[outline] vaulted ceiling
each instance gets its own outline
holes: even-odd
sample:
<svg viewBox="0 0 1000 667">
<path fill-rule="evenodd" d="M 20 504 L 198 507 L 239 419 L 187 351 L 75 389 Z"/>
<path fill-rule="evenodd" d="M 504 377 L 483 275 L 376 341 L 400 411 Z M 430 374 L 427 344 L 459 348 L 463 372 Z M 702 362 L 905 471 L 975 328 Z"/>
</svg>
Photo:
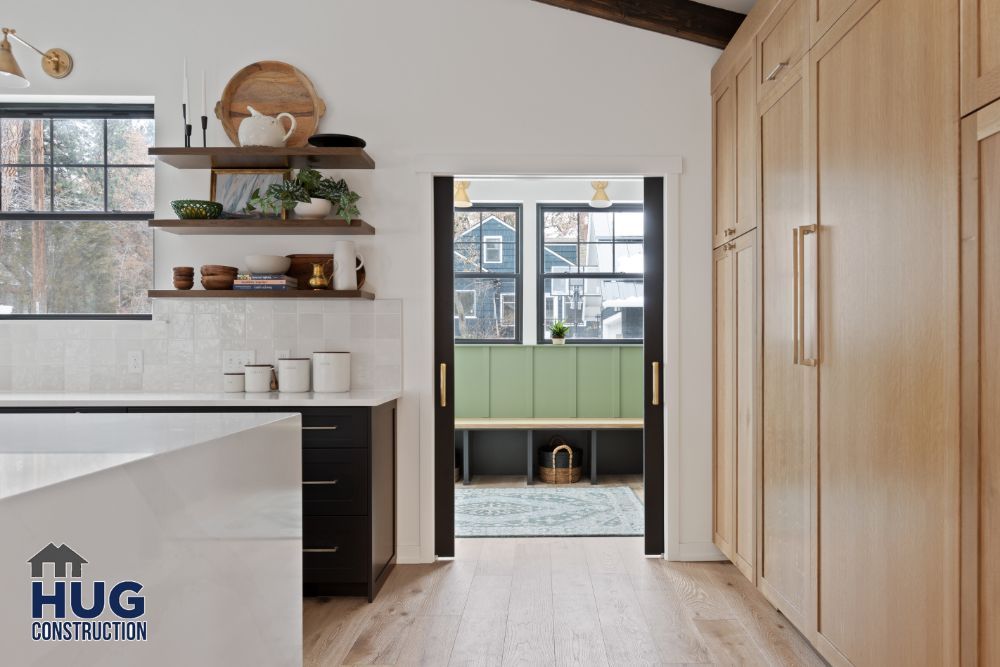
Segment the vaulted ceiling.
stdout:
<svg viewBox="0 0 1000 667">
<path fill-rule="evenodd" d="M 547 4 L 636 27 L 724 49 L 746 15 L 733 9 L 748 11 L 754 0 L 707 0 L 700 2 L 689 0 L 534 0 Z"/>
</svg>

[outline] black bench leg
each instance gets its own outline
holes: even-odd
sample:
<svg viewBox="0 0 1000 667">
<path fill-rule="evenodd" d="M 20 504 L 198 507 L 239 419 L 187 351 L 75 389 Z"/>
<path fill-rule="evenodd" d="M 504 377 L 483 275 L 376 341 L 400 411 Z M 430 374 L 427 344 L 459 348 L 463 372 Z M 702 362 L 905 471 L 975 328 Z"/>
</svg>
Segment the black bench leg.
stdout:
<svg viewBox="0 0 1000 667">
<path fill-rule="evenodd" d="M 591 466 L 590 481 L 592 485 L 597 485 L 597 430 L 591 430 L 590 437 L 590 460 Z"/>
<path fill-rule="evenodd" d="M 530 430 L 526 430 L 526 444 L 527 466 L 527 485 L 534 485 L 534 468 L 533 445 L 533 432 Z"/>
<path fill-rule="evenodd" d="M 471 466 L 470 459 L 470 430 L 463 430 L 463 485 L 470 485 L 470 470 Z"/>
</svg>

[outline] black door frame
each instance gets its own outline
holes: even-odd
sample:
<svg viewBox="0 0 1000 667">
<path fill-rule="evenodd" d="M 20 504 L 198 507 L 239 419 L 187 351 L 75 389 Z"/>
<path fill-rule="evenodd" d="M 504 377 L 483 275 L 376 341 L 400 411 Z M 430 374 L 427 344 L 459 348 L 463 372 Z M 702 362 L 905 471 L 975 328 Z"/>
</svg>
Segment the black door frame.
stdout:
<svg viewBox="0 0 1000 667">
<path fill-rule="evenodd" d="M 434 250 L 434 362 L 433 373 L 435 404 L 434 480 L 435 554 L 440 558 L 455 557 L 454 510 L 454 372 L 453 273 L 454 177 L 436 175 L 433 180 Z M 644 550 L 647 555 L 661 555 L 665 552 L 664 531 L 665 501 L 664 464 L 663 359 L 664 269 L 664 177 L 645 177 L 644 182 L 644 401 L 643 469 L 645 510 Z"/>
</svg>

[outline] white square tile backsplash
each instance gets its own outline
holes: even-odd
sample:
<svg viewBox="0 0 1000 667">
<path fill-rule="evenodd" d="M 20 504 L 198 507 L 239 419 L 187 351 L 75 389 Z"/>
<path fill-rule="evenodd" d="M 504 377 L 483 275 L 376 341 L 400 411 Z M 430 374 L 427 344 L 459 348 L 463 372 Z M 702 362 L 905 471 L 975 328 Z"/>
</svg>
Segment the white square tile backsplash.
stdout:
<svg viewBox="0 0 1000 667">
<path fill-rule="evenodd" d="M 254 350 L 257 363 L 274 363 L 277 350 L 289 350 L 293 356 L 310 356 L 315 350 L 346 351 L 352 352 L 352 389 L 400 390 L 402 383 L 402 309 L 400 300 L 334 301 L 283 299 L 225 299 L 198 301 L 183 299 L 158 299 L 153 302 L 153 321 L 0 321 L 0 390 L 31 391 L 222 391 L 222 354 L 224 350 Z M 127 373 L 128 352 L 142 350 L 144 370 L 140 375 Z"/>
</svg>

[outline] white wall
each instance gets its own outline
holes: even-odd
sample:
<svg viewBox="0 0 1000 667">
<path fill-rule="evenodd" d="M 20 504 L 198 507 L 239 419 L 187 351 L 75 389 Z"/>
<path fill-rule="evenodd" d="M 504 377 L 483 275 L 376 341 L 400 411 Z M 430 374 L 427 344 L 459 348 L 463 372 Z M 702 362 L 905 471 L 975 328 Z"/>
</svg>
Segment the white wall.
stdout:
<svg viewBox="0 0 1000 667">
<path fill-rule="evenodd" d="M 235 3 L 186 0 L 164 3 L 106 0 L 85 3 L 57 0 L 47 3 L 7 3 L 3 21 L 40 47 L 58 46 L 69 51 L 77 62 L 71 77 L 58 81 L 45 77 L 31 52 L 13 46 L 36 94 L 154 95 L 157 103 L 157 142 L 164 146 L 181 144 L 179 76 L 182 56 L 187 55 L 193 83 L 206 68 L 213 101 L 228 78 L 246 64 L 263 59 L 285 60 L 307 72 L 329 108 L 320 130 L 356 134 L 367 139 L 378 170 L 345 174 L 362 196 L 362 215 L 377 227 L 378 235 L 361 240 L 371 286 L 380 298 L 402 299 L 404 397 L 400 404 L 400 556 L 406 561 L 432 556 L 429 461 L 432 416 L 431 221 L 421 204 L 427 197 L 415 168 L 422 156 L 437 155 L 560 156 L 682 156 L 685 170 L 680 182 L 680 358 L 666 360 L 679 366 L 681 394 L 679 478 L 684 501 L 680 517 L 667 530 L 694 550 L 710 543 L 710 282 L 710 68 L 720 53 L 714 49 L 523 0 L 308 0 L 291 5 L 262 0 Z M 282 253 L 328 247 L 331 239 L 302 237 L 243 239 L 159 235 L 156 240 L 157 286 L 167 286 L 172 264 L 233 263 L 252 250 Z M 167 216 L 170 199 L 208 196 L 208 174 L 157 167 L 157 213 Z M 229 143 L 213 118 L 208 135 L 211 144 Z M 201 104 L 192 85 L 192 106 Z"/>
</svg>

